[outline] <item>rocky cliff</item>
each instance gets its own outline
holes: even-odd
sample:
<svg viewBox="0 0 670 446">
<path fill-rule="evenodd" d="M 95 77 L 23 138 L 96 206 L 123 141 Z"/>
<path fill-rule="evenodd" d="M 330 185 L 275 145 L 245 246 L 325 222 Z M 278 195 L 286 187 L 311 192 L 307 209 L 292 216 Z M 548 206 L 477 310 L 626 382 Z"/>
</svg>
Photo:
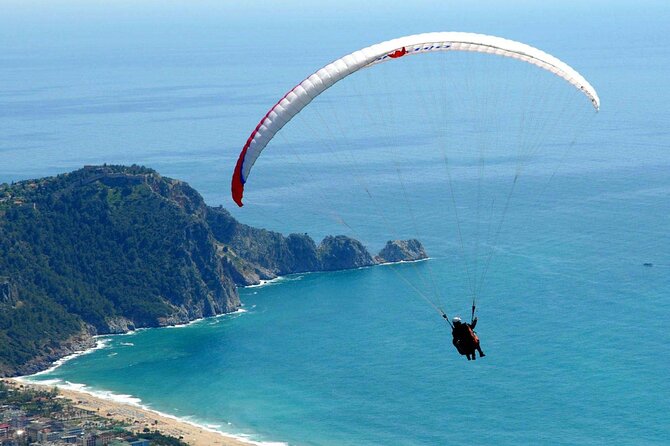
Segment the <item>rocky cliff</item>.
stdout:
<svg viewBox="0 0 670 446">
<path fill-rule="evenodd" d="M 377 262 L 359 241 L 343 235 L 325 237 L 318 245 L 307 234 L 292 234 L 285 236 L 279 233 L 251 227 L 238 222 L 223 208 L 213 208 L 208 215 L 208 221 L 215 237 L 227 246 L 222 250 L 231 275 L 239 285 L 250 285 L 265 280 L 288 274 L 312 271 L 327 271 L 356 268 L 373 265 Z"/>
<path fill-rule="evenodd" d="M 413 261 L 426 259 L 427 255 L 423 246 L 417 239 L 411 239 L 407 240 L 398 240 L 388 241 L 384 248 L 378 254 L 375 259 L 379 263 L 388 263 L 404 261 Z"/>
<path fill-rule="evenodd" d="M 8 278 L 4 278 L 0 277 L 0 305 L 11 306 L 15 305 L 18 299 L 17 292 L 14 286 L 13 287 Z"/>
</svg>

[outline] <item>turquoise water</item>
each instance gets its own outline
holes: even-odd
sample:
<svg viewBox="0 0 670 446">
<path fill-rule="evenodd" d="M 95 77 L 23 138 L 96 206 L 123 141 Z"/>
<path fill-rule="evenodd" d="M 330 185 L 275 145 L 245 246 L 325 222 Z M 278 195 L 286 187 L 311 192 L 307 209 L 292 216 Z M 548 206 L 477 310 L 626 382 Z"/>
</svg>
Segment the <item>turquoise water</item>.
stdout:
<svg viewBox="0 0 670 446">
<path fill-rule="evenodd" d="M 432 200 L 439 187 L 418 178 L 404 185 L 415 200 L 413 212 L 422 217 L 421 237 L 431 256 L 431 261 L 342 272 L 296 275 L 265 286 L 240 290 L 245 312 L 202 321 L 180 328 L 150 330 L 109 338 L 107 346 L 35 378 L 85 384 L 91 389 L 136 397 L 151 408 L 261 440 L 303 445 L 444 444 L 468 441 L 474 444 L 665 444 L 670 436 L 668 312 L 670 308 L 670 167 L 666 77 L 670 67 L 670 41 L 665 32 L 670 8 L 657 1 L 634 7 L 609 2 L 540 7 L 517 1 L 510 10 L 420 2 L 413 10 L 343 4 L 338 11 L 292 3 L 263 10 L 204 3 L 197 7 L 118 4 L 102 7 L 62 1 L 39 10 L 10 2 L 0 18 L 0 182 L 59 173 L 94 163 L 141 163 L 192 184 L 210 204 L 230 207 L 227 182 L 240 145 L 273 100 L 313 68 L 370 42 L 426 30 L 465 30 L 497 34 L 532 43 L 573 64 L 597 86 L 604 106 L 549 184 L 550 170 L 527 176 L 507 216 L 480 301 L 478 331 L 488 357 L 470 364 L 454 353 L 447 327 L 406 282 L 424 291 L 436 280 L 446 309 L 451 314 L 468 312 L 467 286 L 452 227 Z M 268 168 L 251 196 L 259 205 L 232 211 L 244 222 L 277 230 L 308 232 L 316 237 L 344 231 L 342 225 L 318 212 L 297 211 L 284 205 L 296 191 Z M 357 224 L 355 234 L 376 251 L 390 235 L 373 222 Z M 333 205 L 355 220 L 360 210 L 343 195 Z M 347 173 L 325 165 L 321 174 L 340 179 Z M 391 221 L 407 221 L 401 208 L 389 209 Z M 412 227 L 394 226 L 400 236 L 416 236 Z M 410 132 L 400 144 L 418 140 Z M 540 200 L 531 192 L 547 187 Z M 308 201 L 300 209 L 318 207 Z"/>
</svg>

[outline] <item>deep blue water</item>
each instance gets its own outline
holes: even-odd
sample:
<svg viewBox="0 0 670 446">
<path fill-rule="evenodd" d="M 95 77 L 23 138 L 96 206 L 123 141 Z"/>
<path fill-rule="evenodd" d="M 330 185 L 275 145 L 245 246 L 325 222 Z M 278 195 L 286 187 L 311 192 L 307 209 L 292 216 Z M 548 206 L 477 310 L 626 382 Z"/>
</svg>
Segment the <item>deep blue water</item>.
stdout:
<svg viewBox="0 0 670 446">
<path fill-rule="evenodd" d="M 612 2 L 566 3 L 541 7 L 523 1 L 501 9 L 490 2 L 476 7 L 422 1 L 410 9 L 348 3 L 317 7 L 296 3 L 246 7 L 201 3 L 87 5 L 75 1 L 48 5 L 6 3 L 0 21 L 0 181 L 12 181 L 64 172 L 93 163 L 139 163 L 192 184 L 210 204 L 228 206 L 243 222 L 282 231 L 308 232 L 316 238 L 341 231 L 362 238 L 374 252 L 389 238 L 420 236 L 433 259 L 424 262 L 343 272 L 297 275 L 264 287 L 239 290 L 247 312 L 198 322 L 183 328 L 151 330 L 111 338 L 107 347 L 69 362 L 39 379 L 58 379 L 137 397 L 153 408 L 263 440 L 303 444 L 449 444 L 467 440 L 475 444 L 666 444 L 670 435 L 668 319 L 670 286 L 670 146 L 667 74 L 670 70 L 670 40 L 666 34 L 670 8 L 662 2 L 643 2 L 635 7 Z M 369 218 L 370 203 L 351 194 L 365 195 L 346 169 L 332 163 L 333 151 L 313 152 L 318 175 L 309 177 L 278 156 L 259 168 L 245 208 L 236 210 L 228 197 L 230 173 L 240 146 L 265 110 L 297 80 L 336 57 L 374 42 L 402 35 L 435 30 L 463 30 L 495 34 L 531 43 L 571 63 L 595 85 L 604 104 L 565 159 L 548 155 L 526 176 L 510 207 L 480 299 L 478 331 L 488 357 L 470 364 L 454 353 L 447 327 L 412 287 L 430 295 L 434 282 L 448 314 L 468 312 L 467 279 L 451 214 L 444 212 L 446 188 L 426 165 L 423 175 L 402 177 L 413 208 L 391 206 L 397 185 L 372 162 L 378 133 L 352 135 L 379 186 L 374 190 L 389 222 Z M 431 138 L 426 132 L 401 131 L 393 142 L 409 157 Z M 497 191 L 505 179 L 485 177 L 483 189 Z M 464 219 L 473 217 L 466 197 L 459 204 Z M 460 182 L 464 196 L 475 190 L 472 182 Z M 352 232 L 338 222 L 341 216 L 354 223 Z M 328 195 L 330 183 L 343 185 L 339 193 Z M 469 238 L 479 229 L 466 224 L 463 230 Z"/>
</svg>

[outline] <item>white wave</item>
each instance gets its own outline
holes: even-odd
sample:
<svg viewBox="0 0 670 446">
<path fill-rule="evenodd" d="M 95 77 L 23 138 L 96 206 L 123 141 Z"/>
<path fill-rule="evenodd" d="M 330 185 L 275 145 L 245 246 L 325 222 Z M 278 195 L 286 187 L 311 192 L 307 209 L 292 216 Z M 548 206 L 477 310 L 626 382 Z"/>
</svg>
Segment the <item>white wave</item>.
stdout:
<svg viewBox="0 0 670 446">
<path fill-rule="evenodd" d="M 282 276 L 280 276 L 273 279 L 267 280 L 260 280 L 258 284 L 247 285 L 241 288 L 254 288 L 263 287 L 269 285 L 275 284 L 284 280 L 286 279 Z"/>
<path fill-rule="evenodd" d="M 242 308 L 238 308 L 238 309 L 232 312 L 220 314 L 214 316 L 199 318 L 185 323 L 162 327 L 154 327 L 157 329 L 175 329 L 188 327 L 188 326 L 200 323 L 207 320 L 214 320 L 230 316 L 242 314 L 247 312 L 247 310 Z"/>
<path fill-rule="evenodd" d="M 393 262 L 385 262 L 377 264 L 377 266 L 385 266 L 401 264 L 412 263 L 416 263 L 431 260 L 431 258 L 430 257 L 426 257 L 426 258 L 414 260 L 404 260 Z"/>
<path fill-rule="evenodd" d="M 129 331 L 125 333 L 122 333 L 116 334 L 113 336 L 133 336 L 141 332 L 142 331 L 148 330 L 151 328 L 136 328 L 134 329 Z"/>
<path fill-rule="evenodd" d="M 123 346 L 134 346 L 135 344 L 131 342 L 120 342 L 119 344 Z"/>
<path fill-rule="evenodd" d="M 109 391 L 92 389 L 85 384 L 79 383 L 75 383 L 68 381 L 61 381 L 62 383 L 57 386 L 61 388 L 83 393 L 93 396 L 100 399 L 143 408 L 145 407 L 141 404 L 141 399 L 127 394 L 119 394 Z M 42 384 L 40 382 L 33 384 Z"/>
<path fill-rule="evenodd" d="M 253 440 L 249 434 L 234 434 L 222 431 L 218 429 L 219 425 L 194 421 L 192 417 L 178 417 L 155 410 L 148 407 L 142 407 L 145 409 L 170 419 L 189 424 L 209 432 L 215 433 L 225 437 L 234 439 L 251 445 L 262 446 L 288 446 L 288 443 L 283 442 L 265 441 L 261 441 Z M 225 424 L 232 425 L 231 423 L 227 423 Z"/>
<path fill-rule="evenodd" d="M 258 284 L 254 284 L 241 287 L 242 288 L 256 288 L 275 285 L 285 282 L 298 281 L 303 279 L 304 275 L 312 273 L 306 272 L 304 273 L 300 273 L 292 274 L 284 276 L 279 276 L 275 278 L 267 280 L 260 280 Z"/>
</svg>

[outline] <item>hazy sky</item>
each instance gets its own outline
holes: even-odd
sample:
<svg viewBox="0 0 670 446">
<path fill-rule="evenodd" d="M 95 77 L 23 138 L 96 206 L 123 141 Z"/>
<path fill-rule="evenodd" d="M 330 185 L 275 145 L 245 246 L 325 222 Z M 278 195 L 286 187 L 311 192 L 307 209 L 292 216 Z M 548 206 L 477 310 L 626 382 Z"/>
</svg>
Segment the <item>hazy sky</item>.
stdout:
<svg viewBox="0 0 670 446">
<path fill-rule="evenodd" d="M 150 32 L 145 27 L 152 26 L 154 32 L 194 32 L 193 25 L 204 28 L 220 26 L 270 36 L 267 32 L 273 29 L 282 29 L 280 21 L 300 23 L 305 27 L 312 27 L 316 30 L 338 28 L 363 33 L 370 24 L 387 23 L 400 34 L 418 30 L 469 30 L 483 32 L 496 29 L 509 22 L 528 27 L 540 26 L 560 28 L 562 22 L 580 19 L 594 27 L 613 22 L 625 23 L 631 16 L 642 15 L 653 21 L 667 19 L 670 3 L 666 0 L 622 1 L 610 0 L 582 1 L 573 0 L 549 1 L 514 0 L 510 1 L 452 1 L 417 0 L 403 4 L 391 4 L 386 1 L 361 1 L 349 0 L 327 1 L 191 1 L 123 0 L 113 1 L 69 0 L 42 1 L 30 0 L 0 1 L 3 11 L 0 17 L 0 36 L 6 42 L 18 37 L 28 38 L 36 33 L 49 33 L 65 25 L 71 30 L 94 32 L 102 27 L 113 27 L 121 32 L 140 33 Z"/>
</svg>

